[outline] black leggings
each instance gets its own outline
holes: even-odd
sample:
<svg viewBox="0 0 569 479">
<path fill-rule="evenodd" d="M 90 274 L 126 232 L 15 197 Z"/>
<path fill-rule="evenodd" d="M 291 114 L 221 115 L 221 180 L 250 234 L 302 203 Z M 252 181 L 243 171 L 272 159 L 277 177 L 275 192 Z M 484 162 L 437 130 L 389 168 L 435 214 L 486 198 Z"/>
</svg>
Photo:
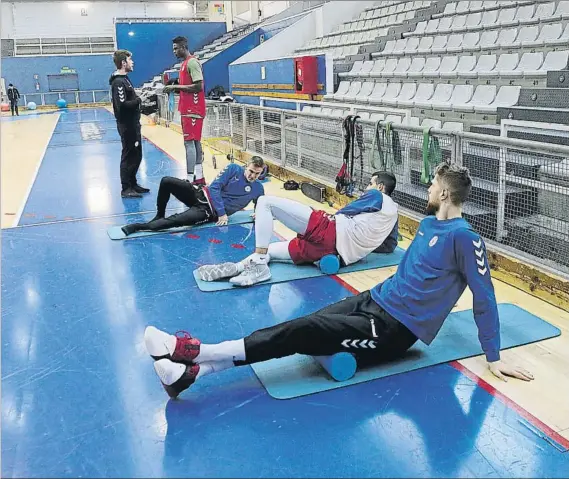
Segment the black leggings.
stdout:
<svg viewBox="0 0 569 479">
<path fill-rule="evenodd" d="M 344 351 L 354 353 L 360 366 L 370 364 L 401 355 L 417 341 L 417 337 L 402 324 L 385 312 L 372 298 L 370 292 L 367 291 L 326 307 L 312 314 L 267 328 L 256 331 L 244 339 L 245 345 L 246 360 L 238 364 L 248 364 L 296 354 L 315 355 L 330 355 Z"/>
<path fill-rule="evenodd" d="M 157 197 L 157 214 L 155 218 L 149 222 L 145 223 L 138 223 L 127 225 L 122 228 L 123 232 L 127 235 L 143 230 L 158 231 L 176 227 L 194 225 L 204 223 L 215 219 L 202 188 L 197 187 L 186 181 L 178 178 L 170 177 L 164 177 L 161 181 Z M 165 217 L 166 206 L 171 196 L 172 195 L 190 208 L 184 212 Z"/>
</svg>

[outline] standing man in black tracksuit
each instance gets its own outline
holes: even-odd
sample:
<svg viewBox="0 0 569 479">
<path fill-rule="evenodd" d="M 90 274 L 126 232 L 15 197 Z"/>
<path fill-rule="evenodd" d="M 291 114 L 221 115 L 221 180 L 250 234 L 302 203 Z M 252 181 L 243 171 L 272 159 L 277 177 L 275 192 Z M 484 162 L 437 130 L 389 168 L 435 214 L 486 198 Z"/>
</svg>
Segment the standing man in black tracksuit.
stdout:
<svg viewBox="0 0 569 479">
<path fill-rule="evenodd" d="M 141 198 L 143 193 L 149 193 L 149 189 L 141 187 L 137 182 L 136 175 L 142 160 L 142 144 L 140 118 L 141 98 L 137 96 L 133 86 L 129 79 L 127 74 L 133 70 L 134 63 L 130 52 L 126 50 L 117 50 L 112 57 L 117 69 L 111 76 L 109 80 L 112 91 L 112 104 L 122 144 L 122 151 L 120 167 L 120 174 L 122 187 L 121 196 L 125 198 Z"/>
<path fill-rule="evenodd" d="M 19 117 L 18 102 L 19 98 L 20 100 L 20 95 L 18 89 L 10 83 L 7 90 L 7 94 L 10 104 L 12 116 L 14 116 L 14 112 Z"/>
</svg>

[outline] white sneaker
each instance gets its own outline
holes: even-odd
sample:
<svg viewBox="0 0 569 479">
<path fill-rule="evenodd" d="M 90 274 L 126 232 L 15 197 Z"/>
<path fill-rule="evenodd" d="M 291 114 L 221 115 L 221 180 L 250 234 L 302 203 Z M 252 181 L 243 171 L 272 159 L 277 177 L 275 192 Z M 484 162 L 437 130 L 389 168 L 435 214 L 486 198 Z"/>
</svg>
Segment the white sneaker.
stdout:
<svg viewBox="0 0 569 479">
<path fill-rule="evenodd" d="M 268 264 L 264 263 L 257 263 L 251 262 L 245 266 L 245 268 L 243 272 L 237 276 L 234 277 L 229 280 L 231 283 L 237 286 L 250 286 L 257 283 L 269 280 L 271 277 L 271 273 Z"/>
<path fill-rule="evenodd" d="M 233 277 L 238 275 L 244 270 L 243 266 L 239 263 L 232 263 L 228 262 L 215 265 L 204 265 L 197 269 L 198 275 L 201 280 L 209 282 L 224 278 Z"/>
</svg>

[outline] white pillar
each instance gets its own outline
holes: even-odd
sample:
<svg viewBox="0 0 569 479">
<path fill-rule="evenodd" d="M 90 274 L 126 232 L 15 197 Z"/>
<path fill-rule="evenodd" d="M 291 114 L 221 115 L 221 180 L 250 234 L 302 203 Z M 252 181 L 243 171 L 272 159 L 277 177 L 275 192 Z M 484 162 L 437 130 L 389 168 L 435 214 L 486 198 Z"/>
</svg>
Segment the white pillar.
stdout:
<svg viewBox="0 0 569 479">
<path fill-rule="evenodd" d="M 224 1 L 224 7 L 226 22 L 226 27 L 228 32 L 233 30 L 233 6 L 232 8 L 233 2 L 231 1 Z"/>
<path fill-rule="evenodd" d="M 259 8 L 260 8 L 258 0 L 250 0 L 249 2 L 250 16 L 250 22 L 252 23 L 256 23 L 260 21 Z"/>
</svg>

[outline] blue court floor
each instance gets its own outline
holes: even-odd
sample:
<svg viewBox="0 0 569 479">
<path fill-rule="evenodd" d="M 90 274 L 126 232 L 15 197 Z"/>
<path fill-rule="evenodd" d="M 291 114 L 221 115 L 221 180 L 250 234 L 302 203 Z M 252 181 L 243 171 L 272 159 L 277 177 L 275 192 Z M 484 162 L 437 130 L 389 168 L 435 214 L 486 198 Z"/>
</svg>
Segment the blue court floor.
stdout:
<svg viewBox="0 0 569 479">
<path fill-rule="evenodd" d="M 174 401 L 167 399 L 142 344 L 144 328 L 150 324 L 169 331 L 187 330 L 207 343 L 239 338 L 259 328 L 309 313 L 352 294 L 334 279 L 325 277 L 240 290 L 200 293 L 191 273 L 199 263 L 240 258 L 254 249 L 252 225 L 216 227 L 191 235 L 183 233 L 111 242 L 106 228 L 153 213 L 157 185 L 163 175 L 183 176 L 183 168 L 145 140 L 141 182 L 154 190 L 142 200 L 121 200 L 118 170 L 120 147 L 110 112 L 102 109 L 63 112 L 19 223 L 27 226 L 2 231 L 2 477 L 567 477 L 569 454 L 540 434 L 519 415 L 451 366 L 442 365 L 284 402 L 270 398 L 248 365 L 205 377 Z"/>
</svg>

